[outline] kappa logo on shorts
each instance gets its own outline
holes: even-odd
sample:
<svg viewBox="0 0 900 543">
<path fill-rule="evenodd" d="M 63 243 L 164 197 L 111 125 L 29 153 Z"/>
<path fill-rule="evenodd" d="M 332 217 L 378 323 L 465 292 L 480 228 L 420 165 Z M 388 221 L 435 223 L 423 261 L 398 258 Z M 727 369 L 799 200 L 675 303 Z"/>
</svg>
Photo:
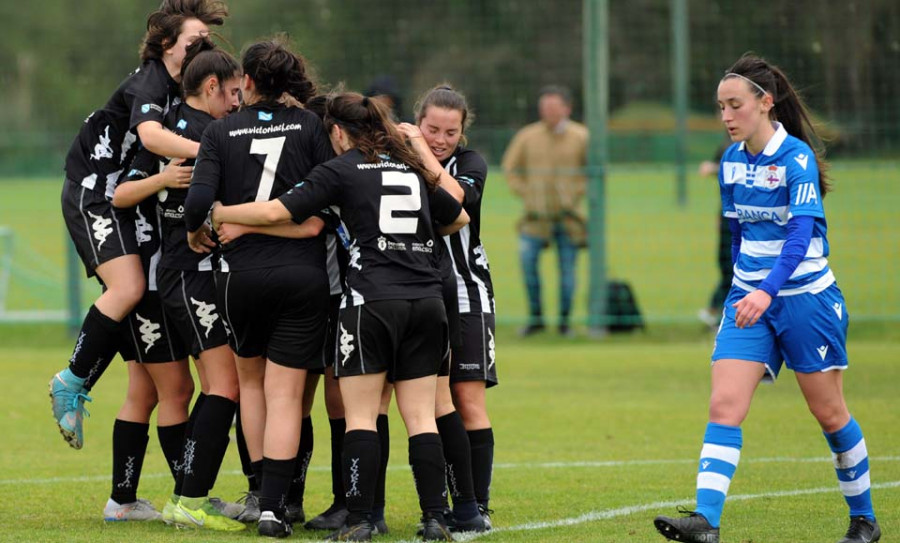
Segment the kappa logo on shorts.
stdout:
<svg viewBox="0 0 900 543">
<path fill-rule="evenodd" d="M 492 368 L 495 363 L 495 342 L 494 337 L 492 331 L 488 329 L 489 340 L 488 345 L 488 354 L 489 360 L 488 369 Z"/>
<path fill-rule="evenodd" d="M 147 220 L 145 216 L 141 213 L 140 206 L 136 206 L 135 209 L 137 213 L 137 218 L 135 223 L 137 243 L 140 245 L 152 241 L 152 237 L 149 233 L 153 232 L 153 227 Z"/>
<path fill-rule="evenodd" d="M 96 160 L 100 160 L 104 158 L 113 158 L 113 152 L 110 146 L 111 139 L 109 133 L 110 126 L 108 125 L 105 129 L 103 134 L 99 136 L 99 142 L 94 147 L 94 151 L 90 156 L 91 159 Z"/>
<path fill-rule="evenodd" d="M 342 362 L 342 366 L 346 364 L 347 361 L 354 351 L 355 348 L 352 342 L 354 341 L 355 337 L 346 330 L 341 322 L 340 327 L 340 351 L 343 356 Z"/>
<path fill-rule="evenodd" d="M 191 296 L 190 301 L 196 306 L 195 313 L 201 325 L 206 328 L 205 337 L 208 338 L 214 324 L 218 318 L 215 304 L 208 304 L 202 301 L 198 301 Z"/>
<path fill-rule="evenodd" d="M 145 353 L 149 352 L 149 349 L 153 347 L 156 341 L 163 336 L 158 332 L 160 325 L 142 317 L 139 314 L 135 313 L 135 317 L 141 322 L 141 326 L 138 328 L 141 335 L 141 339 L 145 345 Z"/>
<path fill-rule="evenodd" d="M 108 219 L 94 214 L 89 211 L 87 212 L 94 221 L 91 227 L 93 231 L 93 236 L 98 242 L 97 249 L 101 248 L 107 238 L 113 231 L 111 227 L 112 219 Z"/>
</svg>

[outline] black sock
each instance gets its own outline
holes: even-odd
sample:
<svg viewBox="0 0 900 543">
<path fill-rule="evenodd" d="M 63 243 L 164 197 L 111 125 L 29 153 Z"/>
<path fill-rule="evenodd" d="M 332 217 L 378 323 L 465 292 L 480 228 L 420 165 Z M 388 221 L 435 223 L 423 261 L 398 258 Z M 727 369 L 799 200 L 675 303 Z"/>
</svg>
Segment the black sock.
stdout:
<svg viewBox="0 0 900 543">
<path fill-rule="evenodd" d="M 217 443 L 208 473 L 210 478 L 208 484 L 209 491 L 213 489 L 230 442 L 230 438 L 227 431 L 225 435 L 221 437 L 219 442 Z"/>
<path fill-rule="evenodd" d="M 479 505 L 487 509 L 490 496 L 490 489 L 493 465 L 494 439 L 492 428 L 468 431 L 469 440 L 471 445 L 472 470 L 475 495 Z"/>
<path fill-rule="evenodd" d="M 186 434 L 187 422 L 168 426 L 158 426 L 157 431 L 159 442 L 164 455 L 173 478 L 177 484 L 178 475 L 180 471 L 180 463 L 182 456 L 183 445 Z"/>
<path fill-rule="evenodd" d="M 287 497 L 296 459 L 276 460 L 264 457 L 262 461 L 263 473 L 259 506 L 261 511 L 272 511 L 280 521 L 284 516 Z"/>
<path fill-rule="evenodd" d="M 136 495 L 149 436 L 149 424 L 124 421 L 116 419 L 114 423 L 113 434 L 113 470 L 111 498 L 119 504 L 131 503 L 137 500 Z"/>
<path fill-rule="evenodd" d="M 181 453 L 178 465 L 179 469 L 176 478 L 173 494 L 181 497 L 185 475 L 183 461 L 185 454 L 185 448 L 188 438 L 192 437 L 195 422 L 204 403 L 207 397 L 205 393 L 200 392 L 195 400 L 188 419 L 184 437 L 182 441 Z"/>
<path fill-rule="evenodd" d="M 409 462 L 412 468 L 420 505 L 422 512 L 442 513 L 445 502 L 445 465 L 440 435 L 436 433 L 424 433 L 409 437 Z"/>
<path fill-rule="evenodd" d="M 242 471 L 248 482 L 248 490 L 250 492 L 259 490 L 259 482 L 256 478 L 251 467 L 251 462 L 248 451 L 242 425 L 240 413 L 240 404 L 238 403 L 236 410 L 236 424 L 235 431 L 237 447 L 241 464 Z"/>
<path fill-rule="evenodd" d="M 253 479 L 256 483 L 256 487 L 255 491 L 260 491 L 262 486 L 263 476 L 263 460 L 258 460 L 260 461 L 251 462 L 250 467 L 253 474 Z"/>
<path fill-rule="evenodd" d="M 347 526 L 356 524 L 365 519 L 370 518 L 373 505 L 376 482 L 379 466 L 380 449 L 378 433 L 370 430 L 352 430 L 345 434 L 343 444 L 343 477 L 347 509 L 350 513 L 346 522 Z"/>
<path fill-rule="evenodd" d="M 442 443 L 446 467 L 446 477 L 449 493 L 453 500 L 454 514 L 461 520 L 466 520 L 474 517 L 477 513 L 472 472 L 472 466 L 471 449 L 468 436 L 461 417 L 456 410 L 446 415 L 436 419 L 437 427 Z"/>
<path fill-rule="evenodd" d="M 84 386 L 89 391 L 110 364 L 118 349 L 120 338 L 121 323 L 116 321 L 105 315 L 93 304 L 84 319 L 75 348 L 69 362 L 70 371 L 76 376 L 85 379 Z"/>
<path fill-rule="evenodd" d="M 190 498 L 207 496 L 210 488 L 210 483 L 213 479 L 211 469 L 218 467 L 215 458 L 221 450 L 222 438 L 227 439 L 228 432 L 235 411 L 235 402 L 227 398 L 215 395 L 207 396 L 194 424 L 192 435 L 185 440 L 183 467 L 184 473 L 184 480 L 181 491 L 182 496 Z"/>
<path fill-rule="evenodd" d="M 314 443 L 313 424 L 310 416 L 302 418 L 300 440 L 299 447 L 288 496 L 288 503 L 298 503 L 302 508 L 305 489 L 305 485 L 309 464 L 313 453 Z"/>
<path fill-rule="evenodd" d="M 373 507 L 383 512 L 386 502 L 385 497 L 386 475 L 390 449 L 389 422 L 388 414 L 379 414 L 376 423 L 377 432 L 380 440 L 380 454 L 378 474 L 376 481 L 374 500 Z"/>
<path fill-rule="evenodd" d="M 331 468 L 333 504 L 345 504 L 345 493 L 343 485 L 342 472 L 342 455 L 344 435 L 346 431 L 346 422 L 345 418 L 339 418 L 337 419 L 329 419 L 331 434 Z"/>
</svg>

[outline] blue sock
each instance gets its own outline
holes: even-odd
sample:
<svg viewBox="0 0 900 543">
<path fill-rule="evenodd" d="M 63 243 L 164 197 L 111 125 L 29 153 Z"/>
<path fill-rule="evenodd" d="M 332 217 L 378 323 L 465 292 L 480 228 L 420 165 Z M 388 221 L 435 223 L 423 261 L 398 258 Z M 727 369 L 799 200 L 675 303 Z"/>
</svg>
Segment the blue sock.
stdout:
<svg viewBox="0 0 900 543">
<path fill-rule="evenodd" d="M 697 503 L 696 512 L 705 517 L 712 527 L 718 528 L 726 496 L 740 457 L 740 450 L 742 446 L 742 432 L 740 427 L 728 426 L 710 422 L 707 426 L 698 469 L 697 484 Z"/>
<path fill-rule="evenodd" d="M 864 516 L 870 520 L 875 519 L 870 490 L 870 479 L 868 457 L 865 441 L 860 427 L 852 416 L 847 425 L 834 433 L 824 433 L 825 437 L 833 453 L 834 464 L 841 490 L 850 509 L 850 517 Z"/>
</svg>

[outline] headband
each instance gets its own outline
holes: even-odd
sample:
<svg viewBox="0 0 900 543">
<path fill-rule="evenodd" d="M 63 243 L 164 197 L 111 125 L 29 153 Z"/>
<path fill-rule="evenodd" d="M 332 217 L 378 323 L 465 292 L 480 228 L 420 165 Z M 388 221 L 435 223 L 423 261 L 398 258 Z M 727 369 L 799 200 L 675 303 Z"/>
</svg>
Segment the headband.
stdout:
<svg viewBox="0 0 900 543">
<path fill-rule="evenodd" d="M 768 94 L 772 94 L 767 91 L 761 86 L 757 83 L 749 78 L 740 74 L 732 72 L 727 72 L 723 78 L 724 79 L 731 77 L 736 77 L 746 81 L 760 91 L 763 95 Z"/>
</svg>

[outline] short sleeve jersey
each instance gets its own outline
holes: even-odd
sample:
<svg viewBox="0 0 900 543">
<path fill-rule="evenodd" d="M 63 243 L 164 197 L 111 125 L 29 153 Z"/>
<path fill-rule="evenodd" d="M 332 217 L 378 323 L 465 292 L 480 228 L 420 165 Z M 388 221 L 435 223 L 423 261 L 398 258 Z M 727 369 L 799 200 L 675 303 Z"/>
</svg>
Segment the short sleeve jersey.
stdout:
<svg viewBox="0 0 900 543">
<path fill-rule="evenodd" d="M 274 199 L 285 193 L 299 180 L 305 178 L 315 166 L 332 158 L 334 154 L 321 120 L 313 113 L 303 109 L 275 104 L 255 104 L 225 118 L 212 122 L 204 132 L 191 184 L 206 185 L 216 190 L 216 199 L 227 205 Z M 247 234 L 221 249 L 220 270 L 232 271 L 302 264 L 325 268 L 325 250 L 322 236 L 306 239 L 291 239 L 258 234 Z"/>
<path fill-rule="evenodd" d="M 449 174 L 457 180 L 464 192 L 463 206 L 470 218 L 470 223 L 454 234 L 442 238 L 449 252 L 457 279 L 458 296 L 460 313 L 491 313 L 495 312 L 493 291 L 488 258 L 480 238 L 480 220 L 482 199 L 487 176 L 487 165 L 483 158 L 475 151 L 458 146 L 456 150 L 442 165 Z"/>
<path fill-rule="evenodd" d="M 809 216 L 814 218 L 814 227 L 808 252 L 777 295 L 788 295 L 820 292 L 836 281 L 827 262 L 829 247 L 826 235 L 827 226 L 819 186 L 819 173 L 815 155 L 806 143 L 788 134 L 781 124 L 776 123 L 776 132 L 762 152 L 756 156 L 749 155 L 743 143 L 731 145 L 723 155 L 720 165 L 719 178 L 724 217 L 738 219 L 741 227 L 740 254 L 734 268 L 734 285 L 751 292 L 766 278 L 780 254 L 788 233 L 787 222 L 794 216 Z"/>
<path fill-rule="evenodd" d="M 384 156 L 376 163 L 368 162 L 360 151 L 353 149 L 315 169 L 300 183 L 279 199 L 297 220 L 301 220 L 316 210 L 329 205 L 339 216 L 348 242 L 350 259 L 347 267 L 346 286 L 342 307 L 358 306 L 370 301 L 416 299 L 442 296 L 440 279 L 434 260 L 434 245 L 439 242 L 434 233 L 432 219 L 444 224 L 452 223 L 459 214 L 461 207 L 452 197 L 432 209 L 425 180 L 405 164 L 395 162 Z"/>
<path fill-rule="evenodd" d="M 137 150 L 137 125 L 147 121 L 155 121 L 162 124 L 170 107 L 179 101 L 179 85 L 173 80 L 162 62 L 158 60 L 148 60 L 124 80 L 106 104 L 100 109 L 93 112 L 84 122 L 66 157 L 65 168 L 68 179 L 92 190 L 104 193 L 111 199 L 117 182 L 129 166 Z"/>
</svg>

